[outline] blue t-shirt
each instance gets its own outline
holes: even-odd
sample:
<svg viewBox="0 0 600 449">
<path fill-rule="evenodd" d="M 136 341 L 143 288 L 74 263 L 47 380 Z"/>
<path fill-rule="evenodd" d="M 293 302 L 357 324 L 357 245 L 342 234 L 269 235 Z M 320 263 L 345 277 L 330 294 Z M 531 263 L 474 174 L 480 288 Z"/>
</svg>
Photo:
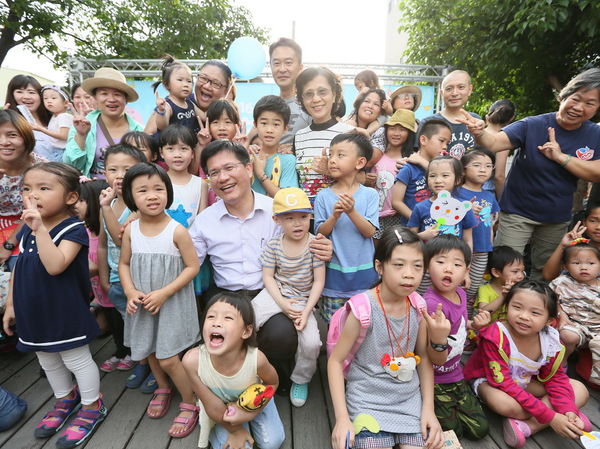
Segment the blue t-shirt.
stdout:
<svg viewBox="0 0 600 449">
<path fill-rule="evenodd" d="M 419 135 L 422 125 L 428 121 L 433 119 L 442 120 L 448 123 L 452 129 L 452 136 L 450 141 L 448 144 L 447 153 L 454 158 L 460 159 L 465 153 L 474 149 L 476 145 L 475 143 L 474 136 L 468 131 L 467 126 L 461 123 L 453 123 L 448 120 L 440 113 L 437 113 L 422 119 L 417 134 Z M 482 119 L 479 115 L 469 112 L 471 116 L 477 119 Z M 418 138 L 416 143 L 418 146 Z"/>
<path fill-rule="evenodd" d="M 486 190 L 479 192 L 470 190 L 463 187 L 457 187 L 454 192 L 454 196 L 458 199 L 465 201 L 469 201 L 475 197 L 474 203 L 482 207 L 480 213 L 476 215 L 474 214 L 478 224 L 473 230 L 473 252 L 490 252 L 493 250 L 492 235 L 493 215 L 499 211 L 499 206 L 493 192 Z"/>
<path fill-rule="evenodd" d="M 298 176 L 296 170 L 296 157 L 291 154 L 281 154 L 277 153 L 267 158 L 265 169 L 265 173 L 269 178 L 273 182 L 280 188 L 295 187 L 299 187 L 298 180 Z M 252 190 L 259 193 L 267 195 L 267 193 L 259 178 L 258 180 L 255 175 L 252 185 Z"/>
<path fill-rule="evenodd" d="M 431 193 L 428 189 L 425 177 L 426 171 L 420 166 L 415 164 L 407 163 L 401 168 L 396 177 L 396 181 L 401 182 L 406 185 L 406 190 L 403 201 L 407 207 L 413 210 L 416 204 L 430 198 L 431 197 Z M 405 226 L 409 220 L 402 216 L 399 222 Z"/>
<path fill-rule="evenodd" d="M 430 214 L 430 210 L 432 203 L 431 198 L 427 201 L 424 201 L 416 205 L 410 218 L 407 226 L 418 228 L 418 232 L 421 232 L 432 226 L 437 224 Z M 440 234 L 450 234 L 462 237 L 462 229 L 469 229 L 477 226 L 477 221 L 471 209 L 469 210 L 461 221 L 455 225 L 440 225 Z"/>
<path fill-rule="evenodd" d="M 590 121 L 585 122 L 576 130 L 566 130 L 559 125 L 556 119 L 556 113 L 548 113 L 523 119 L 503 128 L 513 146 L 520 149 L 516 154 L 506 181 L 500 201 L 500 207 L 503 212 L 517 214 L 541 223 L 557 223 L 570 221 L 574 195 L 578 178 L 557 163 L 549 159 L 540 152 L 538 147 L 548 142 L 548 127 L 554 127 L 556 139 L 564 153 L 583 160 L 597 160 L 600 155 L 600 127 Z"/>
<path fill-rule="evenodd" d="M 333 256 L 326 268 L 326 281 L 323 295 L 338 298 L 348 298 L 369 288 L 377 281 L 378 277 L 373 264 L 374 248 L 373 239 L 364 237 L 347 215 L 343 213 L 336 223 L 329 237 L 333 245 Z M 377 228 L 379 227 L 378 193 L 375 189 L 367 187 L 361 185 L 353 196 L 355 203 L 354 208 L 364 217 Z M 316 232 L 333 212 L 335 203 L 340 199 L 329 187 L 318 192 L 315 200 L 314 211 L 315 220 L 314 227 Z"/>
</svg>

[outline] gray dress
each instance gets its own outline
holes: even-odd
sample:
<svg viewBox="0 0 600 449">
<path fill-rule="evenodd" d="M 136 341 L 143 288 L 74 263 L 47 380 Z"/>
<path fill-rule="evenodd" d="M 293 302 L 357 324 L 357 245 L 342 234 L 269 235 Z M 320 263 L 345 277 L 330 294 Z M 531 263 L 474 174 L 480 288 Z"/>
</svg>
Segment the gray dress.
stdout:
<svg viewBox="0 0 600 449">
<path fill-rule="evenodd" d="M 172 357 L 198 341 L 200 336 L 196 302 L 192 282 L 167 299 L 157 314 L 153 315 L 140 305 L 135 315 L 127 315 L 125 323 L 125 344 L 131 348 L 131 352 L 133 360 L 141 360 L 154 352 L 159 360 Z M 132 280 L 137 290 L 146 293 L 160 289 L 171 283 L 184 269 L 185 265 L 178 249 L 173 242 L 174 231 L 179 224 L 173 219 L 158 236 L 146 237 L 141 233 L 138 220 L 131 222 L 131 255 L 130 268 Z"/>
<path fill-rule="evenodd" d="M 357 351 L 355 359 L 352 363 L 348 375 L 346 389 L 346 401 L 351 421 L 355 419 L 359 414 L 368 414 L 375 418 L 383 431 L 400 434 L 421 433 L 420 420 L 422 403 L 419 378 L 416 370 L 409 382 L 402 382 L 385 372 L 380 362 L 385 353 L 391 354 L 390 342 L 383 312 L 376 300 L 368 291 L 367 295 L 371 304 L 371 324 L 367 331 L 364 341 Z M 410 344 L 407 351 L 413 353 L 419 326 L 416 308 L 410 307 Z M 396 336 L 400 337 L 405 317 L 395 318 L 387 316 Z M 401 336 L 401 349 L 405 351 L 407 334 Z"/>
</svg>

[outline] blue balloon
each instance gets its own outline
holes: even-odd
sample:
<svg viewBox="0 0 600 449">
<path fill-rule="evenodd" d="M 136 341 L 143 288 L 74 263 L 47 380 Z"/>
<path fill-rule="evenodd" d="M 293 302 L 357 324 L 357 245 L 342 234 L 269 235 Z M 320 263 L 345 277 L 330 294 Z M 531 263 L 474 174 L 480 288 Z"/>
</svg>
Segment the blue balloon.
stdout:
<svg viewBox="0 0 600 449">
<path fill-rule="evenodd" d="M 260 43 L 256 38 L 246 36 L 237 38 L 229 47 L 227 56 L 228 64 L 236 78 L 245 80 L 249 80 L 258 76 L 264 68 L 266 61 L 265 53 Z"/>
</svg>

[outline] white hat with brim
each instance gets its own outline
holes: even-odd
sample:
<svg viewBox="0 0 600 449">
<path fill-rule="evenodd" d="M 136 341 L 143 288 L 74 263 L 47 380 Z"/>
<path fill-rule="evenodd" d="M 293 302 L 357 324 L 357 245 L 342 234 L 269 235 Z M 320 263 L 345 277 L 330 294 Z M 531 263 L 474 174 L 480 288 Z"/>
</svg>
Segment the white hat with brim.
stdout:
<svg viewBox="0 0 600 449">
<path fill-rule="evenodd" d="M 127 97 L 127 102 L 133 102 L 138 100 L 139 96 L 133 87 L 127 84 L 125 76 L 117 70 L 112 68 L 105 67 L 97 70 L 92 78 L 85 79 L 80 86 L 90 95 L 94 95 L 94 91 L 99 88 L 113 88 L 121 91 L 125 93 Z"/>
<path fill-rule="evenodd" d="M 413 111 L 415 111 L 419 108 L 422 98 L 422 92 L 418 86 L 410 85 L 406 85 L 397 89 L 391 94 L 390 99 L 390 103 L 392 104 L 396 97 L 401 94 L 414 94 L 414 107 Z"/>
</svg>

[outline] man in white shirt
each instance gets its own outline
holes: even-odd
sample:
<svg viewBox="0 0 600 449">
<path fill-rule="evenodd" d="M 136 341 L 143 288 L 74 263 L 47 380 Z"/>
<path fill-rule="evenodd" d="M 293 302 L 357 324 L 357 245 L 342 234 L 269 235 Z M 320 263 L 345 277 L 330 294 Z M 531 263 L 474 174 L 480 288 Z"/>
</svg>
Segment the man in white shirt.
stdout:
<svg viewBox="0 0 600 449">
<path fill-rule="evenodd" d="M 201 156 L 201 166 L 210 179 L 213 191 L 222 199 L 198 214 L 189 231 L 201 264 L 208 254 L 214 270 L 215 287 L 203 295 L 202 306 L 213 296 L 223 290 L 239 292 L 251 299 L 263 289 L 262 268 L 259 258 L 263 248 L 270 239 L 280 234 L 281 230 L 273 221 L 272 198 L 251 191 L 251 183 L 253 170 L 248 153 L 240 144 L 226 140 L 217 140 L 204 147 Z M 259 331 L 259 347 L 276 367 L 280 375 L 280 390 L 284 390 L 289 381 L 289 362 L 293 361 L 297 345 L 297 334 L 292 321 L 282 313 L 271 318 Z M 331 242 L 319 234 L 311 245 L 311 249 L 320 260 L 329 261 L 332 254 Z"/>
</svg>

